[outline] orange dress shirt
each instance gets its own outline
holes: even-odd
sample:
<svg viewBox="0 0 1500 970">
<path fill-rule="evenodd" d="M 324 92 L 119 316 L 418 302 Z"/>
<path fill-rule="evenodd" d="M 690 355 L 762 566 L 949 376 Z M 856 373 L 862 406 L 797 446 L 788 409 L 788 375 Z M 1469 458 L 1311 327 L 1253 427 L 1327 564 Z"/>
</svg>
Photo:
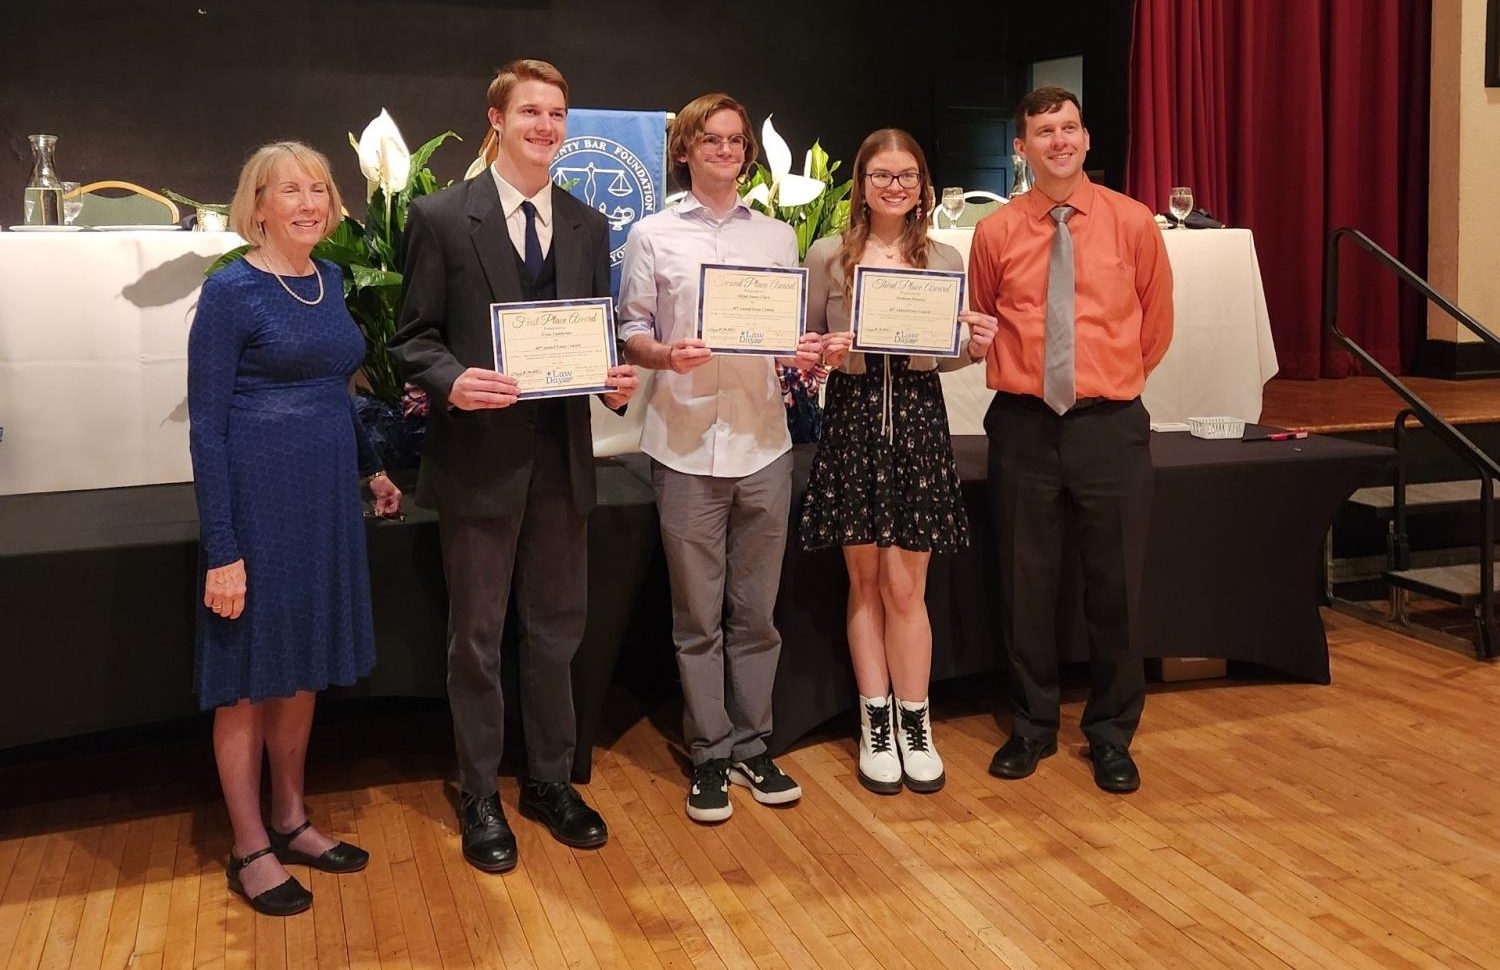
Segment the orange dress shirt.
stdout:
<svg viewBox="0 0 1500 970">
<path fill-rule="evenodd" d="M 1077 396 L 1129 400 L 1141 395 L 1146 377 L 1166 353 L 1173 331 L 1172 275 L 1162 236 L 1149 210 L 1136 200 L 1091 182 L 1086 176 L 1065 203 L 1077 209 L 1068 222 L 1074 246 L 1075 300 L 1075 384 Z M 1044 363 L 1046 296 L 1051 246 L 1058 226 L 1049 213 L 1056 203 L 1035 188 L 980 221 L 975 230 L 969 266 L 970 306 L 997 319 L 1000 327 L 987 356 L 987 384 L 994 390 L 1042 397 Z"/>
</svg>

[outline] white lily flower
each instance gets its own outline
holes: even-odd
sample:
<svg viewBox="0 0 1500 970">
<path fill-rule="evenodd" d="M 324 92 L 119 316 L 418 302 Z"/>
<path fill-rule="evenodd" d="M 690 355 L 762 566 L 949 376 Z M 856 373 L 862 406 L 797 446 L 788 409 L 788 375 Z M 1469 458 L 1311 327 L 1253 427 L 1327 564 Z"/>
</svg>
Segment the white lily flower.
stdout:
<svg viewBox="0 0 1500 970">
<path fill-rule="evenodd" d="M 767 195 L 775 198 L 776 205 L 786 207 L 803 205 L 811 202 L 824 192 L 827 186 L 821 180 L 810 177 L 811 163 L 811 151 L 807 153 L 802 176 L 791 173 L 791 150 L 772 125 L 772 116 L 768 116 L 762 126 L 762 140 L 772 178 L 772 183 Z M 753 192 L 746 198 L 753 198 Z"/>
<path fill-rule="evenodd" d="M 372 185 L 378 184 L 388 195 L 402 191 L 407 187 L 411 176 L 411 158 L 410 153 L 394 121 L 383 107 L 381 111 L 365 128 L 358 141 L 357 151 L 361 171 Z"/>
</svg>

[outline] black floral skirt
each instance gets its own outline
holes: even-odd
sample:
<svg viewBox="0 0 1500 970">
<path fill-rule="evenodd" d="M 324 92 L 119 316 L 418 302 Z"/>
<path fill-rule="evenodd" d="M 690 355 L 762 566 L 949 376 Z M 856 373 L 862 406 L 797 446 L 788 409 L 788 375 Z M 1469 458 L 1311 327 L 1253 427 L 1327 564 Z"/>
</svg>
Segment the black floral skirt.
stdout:
<svg viewBox="0 0 1500 970">
<path fill-rule="evenodd" d="M 804 501 L 799 529 L 803 550 L 872 543 L 915 551 L 945 552 L 968 546 L 968 522 L 961 498 L 940 381 L 936 371 L 911 371 L 908 356 L 869 354 L 865 374 L 831 373 L 828 378 L 823 429 Z M 888 389 L 885 367 L 891 367 Z"/>
</svg>

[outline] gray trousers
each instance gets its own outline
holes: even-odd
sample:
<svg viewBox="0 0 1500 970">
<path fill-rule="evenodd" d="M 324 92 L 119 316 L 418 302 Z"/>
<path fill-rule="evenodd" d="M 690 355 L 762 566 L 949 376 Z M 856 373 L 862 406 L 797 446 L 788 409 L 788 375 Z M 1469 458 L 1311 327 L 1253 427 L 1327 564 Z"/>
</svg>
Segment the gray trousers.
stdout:
<svg viewBox="0 0 1500 970">
<path fill-rule="evenodd" d="M 792 455 L 788 452 L 757 472 L 737 479 L 683 474 L 653 461 L 652 474 L 671 586 L 674 643 L 684 696 L 684 737 L 695 765 L 719 758 L 745 759 L 764 752 L 772 724 L 772 693 L 782 640 L 772 621 L 786 541 L 791 493 Z"/>
<path fill-rule="evenodd" d="M 587 610 L 587 557 L 586 518 L 577 511 L 570 489 L 565 437 L 538 435 L 526 502 L 515 515 L 501 518 L 440 517 L 440 531 L 449 598 L 448 643 L 448 687 L 462 791 L 479 796 L 494 793 L 504 738 L 504 706 L 501 688 L 501 639 L 512 586 L 518 611 L 520 702 L 527 747 L 528 777 L 540 781 L 569 781 L 576 738 L 570 664 L 583 636 Z"/>
</svg>

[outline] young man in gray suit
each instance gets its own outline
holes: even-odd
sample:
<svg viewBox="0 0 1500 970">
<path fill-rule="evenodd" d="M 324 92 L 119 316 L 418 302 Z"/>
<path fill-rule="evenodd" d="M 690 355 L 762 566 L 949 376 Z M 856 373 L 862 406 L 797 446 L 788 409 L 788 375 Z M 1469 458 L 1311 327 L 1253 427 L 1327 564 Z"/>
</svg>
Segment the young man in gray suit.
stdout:
<svg viewBox="0 0 1500 970">
<path fill-rule="evenodd" d="M 608 226 L 601 215 L 551 183 L 549 165 L 566 136 L 567 84 L 560 71 L 544 61 L 522 59 L 504 66 L 489 87 L 489 171 L 413 203 L 406 228 L 405 286 L 398 331 L 389 344 L 407 379 L 426 390 L 433 403 L 416 497 L 417 504 L 438 510 L 449 601 L 448 684 L 460 772 L 462 845 L 465 859 L 482 871 L 503 872 L 517 863 L 516 842 L 495 789 L 505 723 L 500 678 L 500 641 L 513 580 L 519 618 L 519 663 L 528 766 L 518 802 L 521 814 L 545 823 L 555 838 L 573 847 L 597 847 L 607 840 L 606 824 L 569 783 L 576 735 L 569 665 L 582 637 L 586 613 L 586 515 L 596 500 L 588 397 L 519 401 L 516 380 L 494 370 L 490 303 L 610 296 Z M 637 386 L 632 367 L 611 368 L 606 405 L 622 408 Z"/>
</svg>

